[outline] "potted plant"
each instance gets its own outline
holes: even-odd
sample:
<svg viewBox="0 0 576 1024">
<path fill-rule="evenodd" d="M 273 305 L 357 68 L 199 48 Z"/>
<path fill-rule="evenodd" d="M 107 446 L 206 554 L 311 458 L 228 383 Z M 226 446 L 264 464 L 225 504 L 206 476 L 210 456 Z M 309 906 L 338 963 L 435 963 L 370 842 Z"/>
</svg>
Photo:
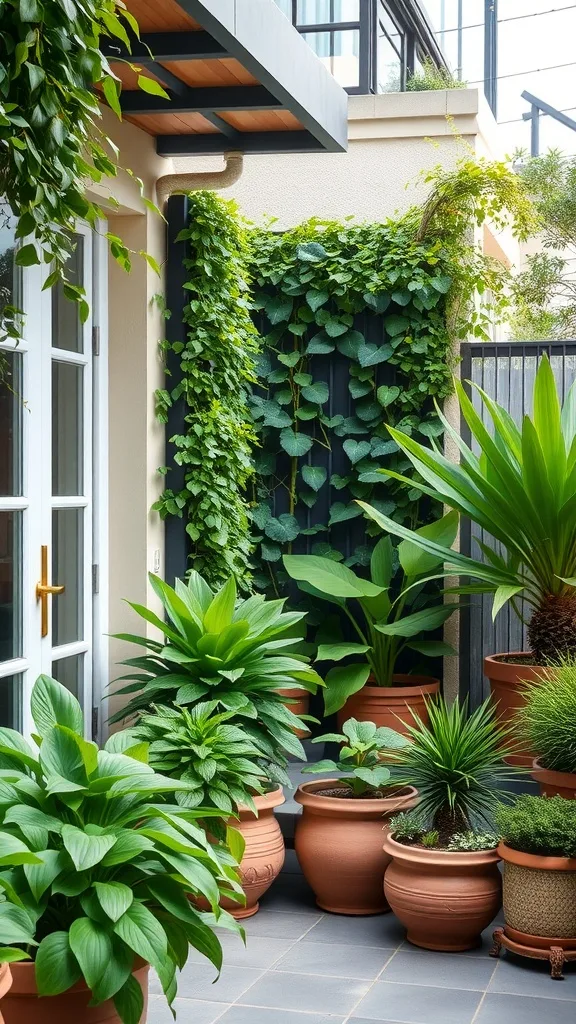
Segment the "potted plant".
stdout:
<svg viewBox="0 0 576 1024">
<path fill-rule="evenodd" d="M 146 762 L 146 744 L 128 746 L 126 739 L 114 737 L 103 751 L 84 739 L 81 707 L 69 691 L 54 680 L 41 676 L 32 690 L 31 708 L 39 749 L 37 754 L 20 734 L 8 728 L 0 728 L 1 791 L 0 812 L 0 962 L 9 963 L 14 981 L 1 1006 L 7 1024 L 21 1021 L 96 1024 L 137 1024 L 145 1020 L 149 964 L 157 971 L 169 1004 L 176 994 L 176 969 L 184 967 L 190 944 L 203 952 L 219 970 L 223 959 L 219 941 L 208 922 L 216 921 L 238 927 L 219 906 L 220 892 L 241 891 L 229 854 L 209 842 L 198 820 L 216 814 L 212 809 L 169 806 L 163 794 L 189 791 L 189 783 L 157 774 Z M 213 912 L 208 916 L 192 907 L 187 896 L 204 897 Z"/>
<path fill-rule="evenodd" d="M 556 662 L 561 655 L 576 655 L 576 531 L 572 530 L 576 500 L 576 475 L 572 468 L 576 426 L 573 412 L 576 393 L 573 385 L 561 409 L 554 377 L 547 355 L 543 355 L 535 378 L 532 416 L 525 416 L 519 429 L 507 411 L 477 388 L 487 421 L 493 426 L 489 431 L 459 381 L 455 381 L 460 408 L 480 455 L 467 446 L 438 408 L 447 435 L 462 454 L 459 465 L 449 460 L 438 447 L 428 448 L 395 428 L 388 428 L 394 440 L 410 460 L 419 475 L 409 479 L 394 473 L 389 474 L 410 484 L 472 520 L 494 539 L 497 548 L 482 545 L 484 561 L 469 558 L 427 536 L 410 530 L 361 501 L 367 515 L 392 534 L 412 541 L 446 564 L 445 574 L 459 573 L 479 581 L 475 589 L 494 591 L 493 616 L 509 601 L 522 601 L 532 609 L 528 630 L 529 652 L 503 652 L 486 658 L 484 668 L 503 719 L 509 722 L 526 697 L 525 682 L 538 681 L 541 667 Z M 531 765 L 532 753 L 516 752 L 515 761 Z"/>
<path fill-rule="evenodd" d="M 12 984 L 12 976 L 9 962 L 0 963 L 0 999 L 1 1001 L 9 990 Z M 0 1024 L 5 1024 L 3 1016 L 0 1009 Z"/>
<path fill-rule="evenodd" d="M 539 784 L 541 794 L 548 796 L 559 795 L 568 799 L 576 799 L 576 659 L 564 658 L 556 665 L 543 670 L 539 685 L 529 687 L 525 704 L 517 712 L 518 732 L 527 745 L 536 755 L 533 765 L 533 777 Z"/>
<path fill-rule="evenodd" d="M 340 727 L 349 716 L 391 728 L 403 729 L 402 722 L 413 722 L 412 711 L 422 718 L 426 717 L 426 699 L 439 692 L 439 681 L 428 676 L 401 674 L 397 672 L 398 657 L 407 649 L 431 657 L 454 653 L 448 645 L 438 640 L 422 640 L 420 634 L 438 629 L 456 609 L 456 604 L 444 604 L 437 594 L 427 592 L 422 586 L 441 565 L 441 560 L 428 554 L 408 540 L 398 546 L 399 573 L 395 574 L 395 554 L 389 536 L 379 540 L 372 553 L 369 580 L 360 577 L 347 567 L 328 558 L 311 555 L 286 555 L 283 562 L 288 573 L 304 590 L 341 608 L 351 624 L 357 638 L 356 642 L 335 642 L 318 646 L 317 662 L 346 660 L 346 665 L 331 668 L 326 675 L 324 697 L 326 714 L 339 712 L 338 723 Z M 457 514 L 451 513 L 441 519 L 420 529 L 416 534 L 432 538 L 439 544 L 453 544 L 457 530 Z"/>
<path fill-rule="evenodd" d="M 391 785 L 389 768 L 382 763 L 381 756 L 408 743 L 404 737 L 390 729 L 351 719 L 343 724 L 343 734 L 327 734 L 311 742 L 333 741 L 341 744 L 338 763 L 327 759 L 307 766 L 302 771 L 312 773 L 333 772 L 338 777 L 300 784 L 294 799 L 303 806 L 303 813 L 296 826 L 295 850 L 304 875 L 314 891 L 319 906 L 334 913 L 356 915 L 381 913 L 389 909 L 383 894 L 384 871 L 389 860 L 382 848 L 382 834 L 393 811 L 414 806 L 418 796 L 414 788 Z"/>
<path fill-rule="evenodd" d="M 503 886 L 505 929 L 495 933 L 494 955 L 498 955 L 501 944 L 523 955 L 550 960 L 554 977 L 561 977 L 564 959 L 576 959 L 576 802 L 557 796 L 551 798 L 523 795 L 512 806 L 500 808 L 496 816 L 497 826 L 502 839 L 498 851 L 503 861 Z"/>
<path fill-rule="evenodd" d="M 133 736 L 149 743 L 149 758 L 151 766 L 171 778 L 186 779 L 190 788 L 174 795 L 182 807 L 213 807 L 229 817 L 229 823 L 242 834 L 245 845 L 240 867 L 240 876 L 246 899 L 244 906 L 226 899 L 222 904 L 238 919 L 251 916 L 259 910 L 259 899 L 279 874 L 285 859 L 284 840 L 273 809 L 285 800 L 280 782 L 289 786 L 285 758 L 272 742 L 266 756 L 235 720 L 235 712 L 217 712 L 217 701 L 201 702 L 193 707 L 156 707 L 153 714 L 145 714 L 132 732 Z M 216 827 L 211 830 L 222 839 L 226 837 Z"/>
<path fill-rule="evenodd" d="M 311 668 L 307 656 L 291 651 L 302 638 L 294 635 L 296 625 L 304 619 L 304 613 L 283 611 L 285 600 L 266 600 L 261 594 L 239 599 L 233 576 L 216 594 L 199 574 L 192 570 L 186 583 L 177 579 L 174 589 L 151 573 L 150 582 L 161 602 L 166 616 L 165 621 L 142 605 L 130 603 L 139 616 L 158 628 L 165 638 L 161 641 L 141 635 L 119 634 L 117 638 L 140 645 L 148 651 L 144 656 L 124 661 L 131 671 L 120 679 L 131 681 L 114 693 L 118 695 L 137 694 L 109 720 L 116 723 L 159 704 L 192 707 L 200 701 L 215 700 L 222 711 L 233 711 L 245 731 L 266 757 L 272 743 L 275 750 L 283 749 L 302 761 L 307 759 L 296 732 L 303 723 L 288 707 L 292 698 L 288 695 L 304 689 L 313 693 L 324 684 L 318 673 Z"/>
<path fill-rule="evenodd" d="M 400 784 L 413 784 L 419 792 L 418 819 L 393 818 L 383 847 L 392 860 L 385 873 L 385 895 L 393 911 L 406 927 L 408 940 L 417 946 L 437 950 L 456 951 L 472 948 L 479 943 L 482 930 L 492 921 L 501 904 L 501 882 L 498 868 L 497 837 L 491 825 L 492 814 L 500 796 L 496 787 L 507 777 L 501 747 L 505 750 L 506 732 L 495 720 L 495 710 L 488 700 L 468 717 L 466 704 L 440 702 L 429 706 L 430 724 L 417 723 L 409 727 L 410 745 L 395 751 L 392 776 Z M 494 834 L 487 841 L 486 832 Z"/>
</svg>

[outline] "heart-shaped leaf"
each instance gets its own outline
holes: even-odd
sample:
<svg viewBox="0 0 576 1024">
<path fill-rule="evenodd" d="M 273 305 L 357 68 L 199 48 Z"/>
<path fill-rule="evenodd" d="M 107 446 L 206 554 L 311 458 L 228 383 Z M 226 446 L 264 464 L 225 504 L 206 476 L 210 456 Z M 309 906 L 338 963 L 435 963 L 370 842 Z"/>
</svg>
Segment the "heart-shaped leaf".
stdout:
<svg viewBox="0 0 576 1024">
<path fill-rule="evenodd" d="M 303 388 L 301 392 L 303 398 L 308 402 L 321 405 L 327 403 L 329 396 L 329 389 L 326 383 L 318 381 Z"/>
<path fill-rule="evenodd" d="M 280 438 L 280 443 L 285 452 L 292 457 L 298 457 L 307 453 L 312 446 L 313 440 L 307 434 L 297 433 L 289 427 L 281 431 Z"/>
<path fill-rule="evenodd" d="M 330 296 L 328 291 L 311 289 L 306 294 L 306 300 L 309 306 L 314 312 L 328 301 Z"/>
<path fill-rule="evenodd" d="M 362 367 L 366 367 L 379 364 L 388 360 L 393 353 L 392 347 L 388 344 L 378 347 L 372 344 L 364 344 L 358 349 L 357 357 L 359 362 Z"/>
<path fill-rule="evenodd" d="M 324 331 L 320 331 L 310 340 L 306 349 L 306 354 L 312 355 L 315 354 L 327 354 L 333 352 L 335 348 L 335 344 Z"/>
<path fill-rule="evenodd" d="M 369 442 L 365 441 L 358 442 L 353 439 L 347 439 L 343 444 L 343 448 L 353 465 L 369 454 L 371 450 L 371 446 Z"/>
<path fill-rule="evenodd" d="M 301 471 L 303 480 L 313 491 L 317 491 L 322 487 L 326 480 L 327 476 L 327 469 L 323 467 L 308 465 L 304 465 Z"/>
<path fill-rule="evenodd" d="M 386 407 L 396 400 L 400 394 L 400 388 L 396 386 L 391 386 L 383 385 L 377 389 L 377 399 L 383 407 Z"/>
</svg>

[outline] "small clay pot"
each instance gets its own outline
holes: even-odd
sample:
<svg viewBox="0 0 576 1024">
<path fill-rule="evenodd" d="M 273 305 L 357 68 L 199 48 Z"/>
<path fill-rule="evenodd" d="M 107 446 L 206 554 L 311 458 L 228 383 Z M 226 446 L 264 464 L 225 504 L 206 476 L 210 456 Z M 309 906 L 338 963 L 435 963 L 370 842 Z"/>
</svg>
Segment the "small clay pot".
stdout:
<svg viewBox="0 0 576 1024">
<path fill-rule="evenodd" d="M 576 799 L 576 773 L 559 772 L 547 769 L 542 766 L 539 759 L 534 759 L 533 764 L 532 778 L 538 782 L 541 795 L 549 797 L 556 796 L 560 796 L 566 799 Z"/>
<path fill-rule="evenodd" d="M 298 787 L 294 799 L 303 806 L 303 813 L 296 826 L 295 849 L 302 870 L 315 895 L 320 908 L 339 914 L 362 915 L 382 913 L 390 909 L 383 895 L 383 876 L 389 860 L 382 847 L 382 837 L 388 826 L 390 814 L 416 806 L 418 795 L 415 789 L 408 787 L 395 795 L 380 799 L 355 799 L 322 795 L 321 791 L 342 785 L 340 780 L 331 779 L 306 783 Z"/>
<path fill-rule="evenodd" d="M 280 695 L 291 698 L 285 706 L 296 715 L 300 716 L 309 714 L 310 692 L 303 688 L 289 689 L 280 689 L 277 691 Z M 302 728 L 295 729 L 296 735 L 300 738 L 304 738 L 310 735 L 310 730 L 303 724 Z"/>
<path fill-rule="evenodd" d="M 457 852 L 430 850 L 401 844 L 388 835 L 384 838 L 384 850 L 392 859 L 384 878 L 385 895 L 394 913 L 407 928 L 407 939 L 416 946 L 437 951 L 460 951 L 474 948 L 480 944 L 482 932 L 494 918 L 501 905 L 501 879 L 498 867 L 499 855 L 496 850 Z"/>
<path fill-rule="evenodd" d="M 489 680 L 492 697 L 498 706 L 498 713 L 501 723 L 509 727 L 513 727 L 517 711 L 526 704 L 527 696 L 527 683 L 538 683 L 542 678 L 544 671 L 543 667 L 529 664 L 532 655 L 525 652 L 512 652 L 504 654 L 490 656 L 484 659 L 484 673 Z M 531 766 L 535 754 L 519 744 L 515 753 L 505 758 L 508 763 L 521 766 Z M 514 740 L 514 727 L 510 737 Z M 502 658 L 514 658 L 512 662 Z"/>
<path fill-rule="evenodd" d="M 503 862 L 503 900 L 506 929 L 512 929 L 526 936 L 545 938 L 546 944 L 555 945 L 551 937 L 561 940 L 576 940 L 576 858 L 538 856 L 518 851 L 501 842 L 498 852 Z M 566 941 L 557 943 L 568 949 Z"/>
<path fill-rule="evenodd" d="M 38 997 L 35 976 L 35 964 L 30 962 L 18 962 L 10 965 L 12 977 L 12 986 L 2 1000 L 1 1006 L 5 1024 L 121 1024 L 112 999 L 94 1007 L 89 1005 L 92 996 L 84 981 L 80 981 L 67 991 L 57 996 Z M 137 957 L 133 976 L 143 989 L 144 1007 L 140 1024 L 145 1024 L 147 1017 L 149 965 Z"/>
<path fill-rule="evenodd" d="M 258 811 L 258 818 L 249 807 L 241 806 L 239 810 L 240 820 L 232 819 L 228 823 L 243 835 L 246 845 L 240 868 L 240 878 L 246 897 L 246 905 L 241 907 L 236 903 L 227 899 L 222 899 L 222 905 L 238 920 L 253 916 L 259 909 L 259 899 L 268 889 L 281 871 L 285 857 L 285 845 L 280 826 L 274 813 L 274 808 L 284 803 L 285 799 L 282 788 L 280 787 L 270 793 L 254 796 L 254 802 Z"/>
<path fill-rule="evenodd" d="M 338 713 L 338 725 L 339 729 L 351 716 L 357 720 L 374 722 L 378 727 L 385 726 L 403 734 L 407 733 L 406 724 L 415 725 L 415 714 L 427 725 L 429 719 L 426 702 L 440 693 L 440 682 L 436 678 L 421 675 L 395 674 L 393 678 L 393 685 L 389 687 L 374 686 L 374 677 L 370 676 L 367 685 L 347 699 L 346 703 Z"/>
<path fill-rule="evenodd" d="M 0 1001 L 4 997 L 9 990 L 12 984 L 12 977 L 10 969 L 10 965 L 8 963 L 0 965 Z M 0 1024 L 4 1024 L 4 1019 L 2 1014 L 0 1011 Z"/>
</svg>

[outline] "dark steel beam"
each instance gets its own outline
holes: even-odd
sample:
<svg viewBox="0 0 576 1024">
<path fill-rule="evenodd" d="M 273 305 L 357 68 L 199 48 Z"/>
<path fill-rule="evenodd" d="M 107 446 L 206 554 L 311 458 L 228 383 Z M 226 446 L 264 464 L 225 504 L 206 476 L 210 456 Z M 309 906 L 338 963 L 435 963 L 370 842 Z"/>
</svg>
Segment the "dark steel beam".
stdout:
<svg viewBox="0 0 576 1024">
<path fill-rule="evenodd" d="M 254 154 L 312 152 L 322 152 L 325 146 L 308 131 L 263 132 L 239 132 L 234 143 L 234 149 L 246 153 Z M 224 153 L 231 148 L 223 136 L 215 134 L 196 134 L 192 135 L 159 135 L 156 139 L 157 153 L 162 156 L 169 157 Z"/>
<path fill-rule="evenodd" d="M 109 39 L 101 43 L 102 51 L 108 60 L 123 59 L 143 64 L 153 61 L 176 61 L 218 59 L 231 56 L 226 48 L 205 30 L 195 32 L 173 32 L 145 33 L 138 39 L 133 35 L 131 39 L 131 48 L 129 52 L 119 41 Z"/>
<path fill-rule="evenodd" d="M 282 104 L 263 87 L 259 86 L 215 87 L 190 87 L 178 79 L 179 85 L 177 90 L 167 83 L 168 89 L 175 94 L 168 99 L 158 96 L 145 93 L 141 90 L 122 91 L 120 98 L 121 106 L 124 113 L 133 115 L 145 114 L 197 112 L 268 110 L 283 109 Z M 159 77 L 162 69 L 157 72 Z"/>
</svg>

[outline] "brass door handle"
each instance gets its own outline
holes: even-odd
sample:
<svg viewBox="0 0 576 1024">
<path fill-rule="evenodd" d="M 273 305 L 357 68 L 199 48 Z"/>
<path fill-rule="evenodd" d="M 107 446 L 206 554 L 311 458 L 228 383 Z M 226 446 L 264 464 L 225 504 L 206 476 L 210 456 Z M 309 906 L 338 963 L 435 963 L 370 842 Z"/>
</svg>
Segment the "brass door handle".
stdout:
<svg viewBox="0 0 576 1024">
<path fill-rule="evenodd" d="M 64 585 L 52 585 L 48 583 L 48 547 L 45 545 L 41 545 L 41 578 L 36 587 L 36 597 L 41 603 L 41 636 L 44 637 L 48 634 L 48 600 L 49 596 L 56 596 L 64 592 L 65 588 Z"/>
</svg>

